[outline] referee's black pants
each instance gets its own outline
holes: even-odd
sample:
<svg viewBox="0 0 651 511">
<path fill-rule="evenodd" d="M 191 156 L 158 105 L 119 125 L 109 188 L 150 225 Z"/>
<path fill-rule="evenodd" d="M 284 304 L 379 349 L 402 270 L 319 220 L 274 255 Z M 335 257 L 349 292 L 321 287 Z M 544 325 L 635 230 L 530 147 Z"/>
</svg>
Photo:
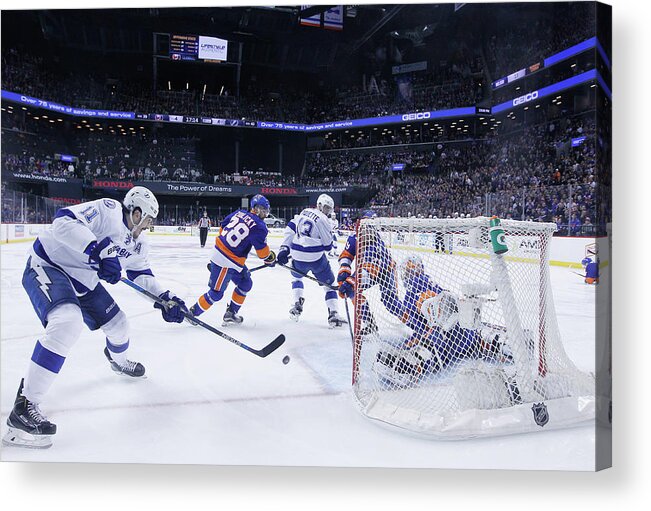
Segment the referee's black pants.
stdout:
<svg viewBox="0 0 651 511">
<path fill-rule="evenodd" d="M 201 247 L 204 247 L 207 239 L 208 231 L 209 229 L 206 227 L 201 227 L 200 230 L 200 241 Z"/>
</svg>

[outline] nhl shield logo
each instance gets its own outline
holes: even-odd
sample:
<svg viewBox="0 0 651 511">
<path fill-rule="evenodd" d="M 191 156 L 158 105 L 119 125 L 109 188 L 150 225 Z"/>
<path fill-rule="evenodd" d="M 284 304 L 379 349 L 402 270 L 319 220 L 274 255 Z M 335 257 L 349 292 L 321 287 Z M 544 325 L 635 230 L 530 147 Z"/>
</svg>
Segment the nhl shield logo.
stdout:
<svg viewBox="0 0 651 511">
<path fill-rule="evenodd" d="M 547 408 L 544 403 L 534 403 L 531 409 L 533 413 L 534 419 L 537 424 L 542 427 L 549 421 L 549 416 Z"/>
</svg>

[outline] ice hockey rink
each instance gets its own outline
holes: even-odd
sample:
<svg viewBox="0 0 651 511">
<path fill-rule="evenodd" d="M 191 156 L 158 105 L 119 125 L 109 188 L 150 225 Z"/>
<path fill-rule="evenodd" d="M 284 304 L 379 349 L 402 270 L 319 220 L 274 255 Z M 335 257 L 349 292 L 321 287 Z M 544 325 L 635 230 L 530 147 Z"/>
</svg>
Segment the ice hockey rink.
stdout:
<svg viewBox="0 0 651 511">
<path fill-rule="evenodd" d="M 536 469 L 541 470 L 595 470 L 595 426 L 465 441 L 434 441 L 371 422 L 358 412 L 351 393 L 351 341 L 348 328 L 329 330 L 323 292 L 316 283 L 305 281 L 305 311 L 298 323 L 290 321 L 288 313 L 292 300 L 289 271 L 276 267 L 253 273 L 254 285 L 241 312 L 245 319 L 242 325 L 227 328 L 229 334 L 258 349 L 283 332 L 287 343 L 265 359 L 258 357 L 199 327 L 165 323 L 151 302 L 126 285 L 106 286 L 130 319 L 131 337 L 130 359 L 144 363 L 149 378 L 135 381 L 113 374 L 102 352 L 106 342 L 101 332 L 84 329 L 41 409 L 59 426 L 52 449 L 36 450 L 2 446 L 0 454 L 3 461 L 36 461 L 189 464 Z M 30 242 L 1 245 L 1 426 L 3 435 L 17 388 L 42 328 L 20 283 Z M 567 354 L 582 371 L 595 371 L 595 288 L 586 285 L 570 268 L 551 267 L 552 286 L 559 325 Z M 209 248 L 200 249 L 197 236 L 149 235 L 153 271 L 163 284 L 191 305 L 207 289 Z M 226 298 L 201 318 L 220 329 Z M 269 238 L 271 248 L 278 249 L 280 235 Z M 259 261 L 252 255 L 248 267 L 256 267 Z M 281 361 L 286 354 L 292 358 L 286 366 Z"/>
</svg>

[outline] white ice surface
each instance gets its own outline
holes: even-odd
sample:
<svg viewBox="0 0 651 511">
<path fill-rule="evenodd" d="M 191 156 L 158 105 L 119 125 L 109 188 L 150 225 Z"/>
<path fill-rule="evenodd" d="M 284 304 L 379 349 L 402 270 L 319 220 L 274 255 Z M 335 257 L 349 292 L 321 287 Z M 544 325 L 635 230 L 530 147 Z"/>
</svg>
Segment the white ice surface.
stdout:
<svg viewBox="0 0 651 511">
<path fill-rule="evenodd" d="M 144 363 L 149 378 L 135 382 L 113 374 L 102 352 L 105 342 L 101 332 L 84 330 L 41 408 L 58 427 L 53 447 L 44 451 L 2 446 L 0 456 L 3 461 L 107 462 L 188 464 L 472 468 L 594 470 L 595 431 L 593 426 L 468 441 L 441 442 L 407 435 L 371 422 L 358 413 L 351 396 L 351 340 L 347 329 L 329 330 L 322 288 L 305 280 L 306 310 L 297 324 L 287 319 L 292 300 L 289 272 L 279 267 L 253 273 L 254 285 L 241 312 L 246 321 L 240 326 L 228 328 L 228 333 L 257 349 L 282 332 L 288 340 L 278 351 L 263 360 L 207 331 L 192 326 L 165 323 L 150 302 L 125 285 L 106 286 L 130 319 L 131 337 L 130 358 Z M 0 415 L 2 434 L 20 381 L 42 328 L 20 283 L 30 243 L 1 245 L 1 340 Z M 553 267 L 551 271 L 556 310 L 567 353 L 582 370 L 594 371 L 595 291 L 569 269 Z M 198 238 L 185 236 L 151 236 L 153 268 L 159 280 L 191 305 L 207 287 L 209 248 L 200 249 Z M 227 303 L 226 298 L 201 317 L 218 328 Z M 271 248 L 277 248 L 281 238 L 270 238 Z M 292 362 L 284 366 L 280 360 L 288 353 Z M 257 266 L 258 260 L 252 255 L 248 266 Z"/>
</svg>

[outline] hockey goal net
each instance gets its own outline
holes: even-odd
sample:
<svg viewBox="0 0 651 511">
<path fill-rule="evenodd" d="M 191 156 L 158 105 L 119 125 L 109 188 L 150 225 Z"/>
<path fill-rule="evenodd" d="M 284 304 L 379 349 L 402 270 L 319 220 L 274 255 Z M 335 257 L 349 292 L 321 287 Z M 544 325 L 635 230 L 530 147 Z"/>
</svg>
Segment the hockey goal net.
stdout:
<svg viewBox="0 0 651 511">
<path fill-rule="evenodd" d="M 376 218 L 362 219 L 357 226 L 356 282 L 353 363 L 353 393 L 363 415 L 405 429 L 442 438 L 464 438 L 515 433 L 566 426 L 594 418 L 594 376 L 577 369 L 564 350 L 554 310 L 550 278 L 549 249 L 555 224 L 504 220 L 491 232 L 491 218 L 480 217 L 472 219 L 408 219 Z"/>
</svg>

